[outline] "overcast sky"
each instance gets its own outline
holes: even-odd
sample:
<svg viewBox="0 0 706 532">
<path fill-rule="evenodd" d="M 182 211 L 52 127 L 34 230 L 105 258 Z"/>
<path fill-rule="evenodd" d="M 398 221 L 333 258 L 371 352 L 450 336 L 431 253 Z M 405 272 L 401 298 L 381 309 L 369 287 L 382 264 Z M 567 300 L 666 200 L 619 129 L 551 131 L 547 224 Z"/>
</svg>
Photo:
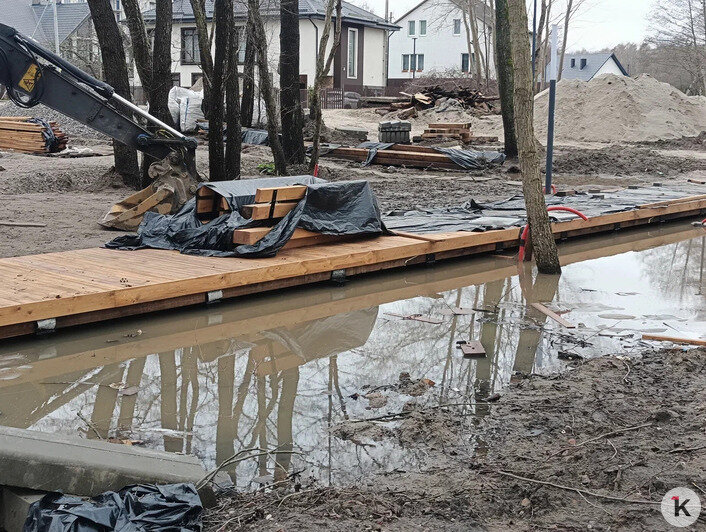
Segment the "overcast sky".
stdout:
<svg viewBox="0 0 706 532">
<path fill-rule="evenodd" d="M 649 0 L 586 0 L 586 6 L 578 14 L 570 29 L 569 40 L 569 50 L 582 49 L 595 50 L 614 46 L 622 42 L 641 42 L 646 35 L 648 22 L 647 16 L 653 1 Z M 402 15 L 417 4 L 421 0 L 389 0 L 390 8 L 395 18 Z M 356 4 L 366 3 L 381 17 L 384 12 L 385 0 L 348 0 Z"/>
</svg>

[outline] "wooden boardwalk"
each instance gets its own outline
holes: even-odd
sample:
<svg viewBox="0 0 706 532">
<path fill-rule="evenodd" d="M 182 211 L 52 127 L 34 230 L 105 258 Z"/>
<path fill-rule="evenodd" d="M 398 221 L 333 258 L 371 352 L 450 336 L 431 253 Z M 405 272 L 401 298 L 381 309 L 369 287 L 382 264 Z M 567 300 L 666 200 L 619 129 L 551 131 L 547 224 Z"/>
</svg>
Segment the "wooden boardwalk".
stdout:
<svg viewBox="0 0 706 532">
<path fill-rule="evenodd" d="M 261 259 L 217 258 L 184 255 L 174 251 L 157 250 L 121 251 L 100 248 L 0 259 L 0 338 L 31 334 L 40 329 L 54 329 L 126 316 L 204 303 L 215 298 L 227 298 L 327 280 L 342 274 L 349 276 L 385 269 L 402 267 L 454 257 L 518 247 L 519 228 L 479 233 L 462 232 L 419 235 L 406 234 L 332 244 L 318 245 L 281 251 L 276 257 Z M 559 239 L 698 215 L 706 213 L 706 196 L 658 203 L 629 211 L 553 224 L 553 231 Z"/>
</svg>

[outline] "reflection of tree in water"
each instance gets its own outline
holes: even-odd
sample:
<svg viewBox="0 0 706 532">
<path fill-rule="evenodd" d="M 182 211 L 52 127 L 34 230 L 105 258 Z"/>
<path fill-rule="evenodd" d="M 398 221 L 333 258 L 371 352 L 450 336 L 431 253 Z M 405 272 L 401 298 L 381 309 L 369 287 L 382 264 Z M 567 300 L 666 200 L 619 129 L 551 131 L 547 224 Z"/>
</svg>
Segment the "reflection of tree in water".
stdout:
<svg viewBox="0 0 706 532">
<path fill-rule="evenodd" d="M 700 237 L 653 249 L 641 254 L 642 272 L 648 279 L 651 285 L 657 288 L 664 294 L 672 298 L 677 295 L 680 302 L 686 297 L 704 293 L 704 277 L 706 241 L 706 237 Z"/>
<path fill-rule="evenodd" d="M 393 303 L 307 322 L 299 325 L 268 330 L 232 340 L 221 340 L 151 355 L 104 368 L 100 383 L 124 382 L 126 386 L 139 386 L 137 395 L 121 395 L 110 386 L 84 387 L 67 399 L 66 406 L 80 405 L 101 436 L 135 437 L 172 452 L 194 453 L 210 467 L 243 449 L 258 447 L 279 450 L 281 454 L 260 457 L 227 471 L 235 483 L 244 487 L 255 477 L 268 475 L 277 480 L 307 465 L 324 480 L 355 480 L 382 468 L 416 468 L 425 459 L 391 441 L 379 443 L 374 447 L 360 447 L 332 436 L 328 428 L 344 419 L 367 417 L 376 413 L 366 410 L 367 400 L 354 401 L 348 396 L 365 391 L 365 385 L 396 384 L 401 372 L 409 372 L 413 378 L 430 378 L 438 383 L 426 399 L 440 403 L 482 400 L 509 382 L 513 370 L 530 372 L 534 366 L 534 353 L 544 340 L 540 331 L 522 329 L 518 322 L 527 312 L 517 277 Z M 458 340 L 481 340 L 489 356 L 482 359 L 465 359 L 455 345 Z M 390 317 L 386 313 L 444 316 L 439 325 Z M 483 308 L 492 312 L 469 315 L 444 315 L 450 307 Z M 552 300 L 554 291 L 543 291 L 539 278 L 531 286 L 545 300 Z M 68 416 L 63 421 L 68 433 L 78 422 Z M 467 411 L 482 414 L 487 412 L 468 405 Z M 291 449 L 303 452 L 302 456 L 288 454 Z M 390 404 L 392 412 L 403 406 Z M 89 381 L 98 382 L 94 372 Z M 50 418 L 52 410 L 43 413 Z"/>
</svg>

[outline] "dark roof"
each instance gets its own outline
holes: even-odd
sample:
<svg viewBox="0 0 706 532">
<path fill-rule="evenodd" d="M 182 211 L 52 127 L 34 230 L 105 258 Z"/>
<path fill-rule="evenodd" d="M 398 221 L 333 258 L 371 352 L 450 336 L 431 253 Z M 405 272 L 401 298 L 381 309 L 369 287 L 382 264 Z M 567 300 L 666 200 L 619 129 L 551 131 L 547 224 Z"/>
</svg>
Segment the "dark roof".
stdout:
<svg viewBox="0 0 706 532">
<path fill-rule="evenodd" d="M 625 76 L 629 75 L 623 67 L 613 52 L 607 52 L 605 53 L 590 53 L 566 54 L 564 58 L 562 73 L 562 79 L 575 79 L 583 81 L 589 81 L 594 78 L 598 72 L 612 57 L 621 71 Z M 586 59 L 586 66 L 581 68 L 581 59 Z M 575 68 L 571 67 L 571 59 L 575 60 Z M 547 67 L 547 73 L 550 72 L 550 63 Z"/>
<path fill-rule="evenodd" d="M 344 1 L 342 5 L 342 15 L 343 21 L 393 30 L 400 29 L 395 25 L 387 22 L 382 18 L 361 8 Z M 312 18 L 321 19 L 325 18 L 326 8 L 326 0 L 299 0 L 299 18 Z M 173 21 L 178 22 L 191 22 L 195 20 L 190 0 L 173 0 Z M 262 16 L 279 16 L 280 8 L 279 0 L 262 0 L 260 10 Z M 237 1 L 233 4 L 236 18 L 243 19 L 247 18 L 247 7 L 244 3 Z M 156 14 L 153 8 L 143 13 L 143 17 L 146 23 L 154 23 Z M 211 19 L 213 15 L 214 0 L 206 0 L 205 5 L 207 19 Z"/>
<path fill-rule="evenodd" d="M 0 0 L 0 13 L 2 13 L 2 23 L 13 27 L 23 34 L 34 39 L 38 42 L 53 49 L 54 43 L 54 12 L 51 3 L 44 5 L 31 5 L 31 0 Z M 60 42 L 62 42 L 75 31 L 78 26 L 91 14 L 87 3 L 81 2 L 79 3 L 61 3 L 57 5 L 58 30 Z"/>
</svg>

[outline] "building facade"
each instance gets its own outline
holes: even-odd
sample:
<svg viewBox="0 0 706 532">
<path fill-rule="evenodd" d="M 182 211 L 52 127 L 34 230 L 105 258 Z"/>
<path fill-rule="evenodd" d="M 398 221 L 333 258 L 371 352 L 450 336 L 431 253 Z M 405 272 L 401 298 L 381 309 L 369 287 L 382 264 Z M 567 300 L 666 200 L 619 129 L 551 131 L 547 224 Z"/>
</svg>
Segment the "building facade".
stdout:
<svg viewBox="0 0 706 532">
<path fill-rule="evenodd" d="M 396 30 L 396 26 L 365 10 L 343 1 L 341 43 L 329 75 L 328 86 L 361 93 L 383 92 L 386 84 L 385 67 L 385 55 L 388 32 Z M 201 76 L 200 55 L 193 13 L 189 0 L 174 0 L 173 5 L 172 53 L 172 75 L 175 86 L 191 87 Z M 300 0 L 300 76 L 302 88 L 313 86 L 319 40 L 323 32 L 325 15 L 325 2 L 321 0 Z M 280 48 L 279 2 L 275 0 L 262 0 L 261 11 L 268 43 L 268 61 L 274 86 L 279 87 L 278 67 Z M 239 27 L 240 43 L 237 51 L 240 64 L 244 61 L 245 48 L 244 39 L 247 14 L 244 5 L 239 2 L 235 6 L 236 23 Z M 209 33 L 212 25 L 213 3 L 208 1 L 206 7 Z M 149 26 L 154 24 L 154 10 L 144 13 L 145 22 Z M 330 51 L 333 39 L 332 34 L 327 45 Z"/>
<path fill-rule="evenodd" d="M 388 86 L 392 89 L 402 86 L 411 79 L 433 73 L 448 77 L 467 76 L 475 72 L 475 63 L 480 60 L 484 71 L 487 63 L 490 78 L 495 78 L 495 69 L 491 27 L 490 22 L 493 16 L 491 9 L 482 2 L 476 0 L 474 7 L 479 41 L 482 57 L 476 57 L 474 52 L 469 52 L 469 43 L 472 38 L 468 18 L 459 6 L 468 4 L 457 0 L 424 0 L 394 22 L 402 29 L 390 36 L 389 49 Z"/>
</svg>

